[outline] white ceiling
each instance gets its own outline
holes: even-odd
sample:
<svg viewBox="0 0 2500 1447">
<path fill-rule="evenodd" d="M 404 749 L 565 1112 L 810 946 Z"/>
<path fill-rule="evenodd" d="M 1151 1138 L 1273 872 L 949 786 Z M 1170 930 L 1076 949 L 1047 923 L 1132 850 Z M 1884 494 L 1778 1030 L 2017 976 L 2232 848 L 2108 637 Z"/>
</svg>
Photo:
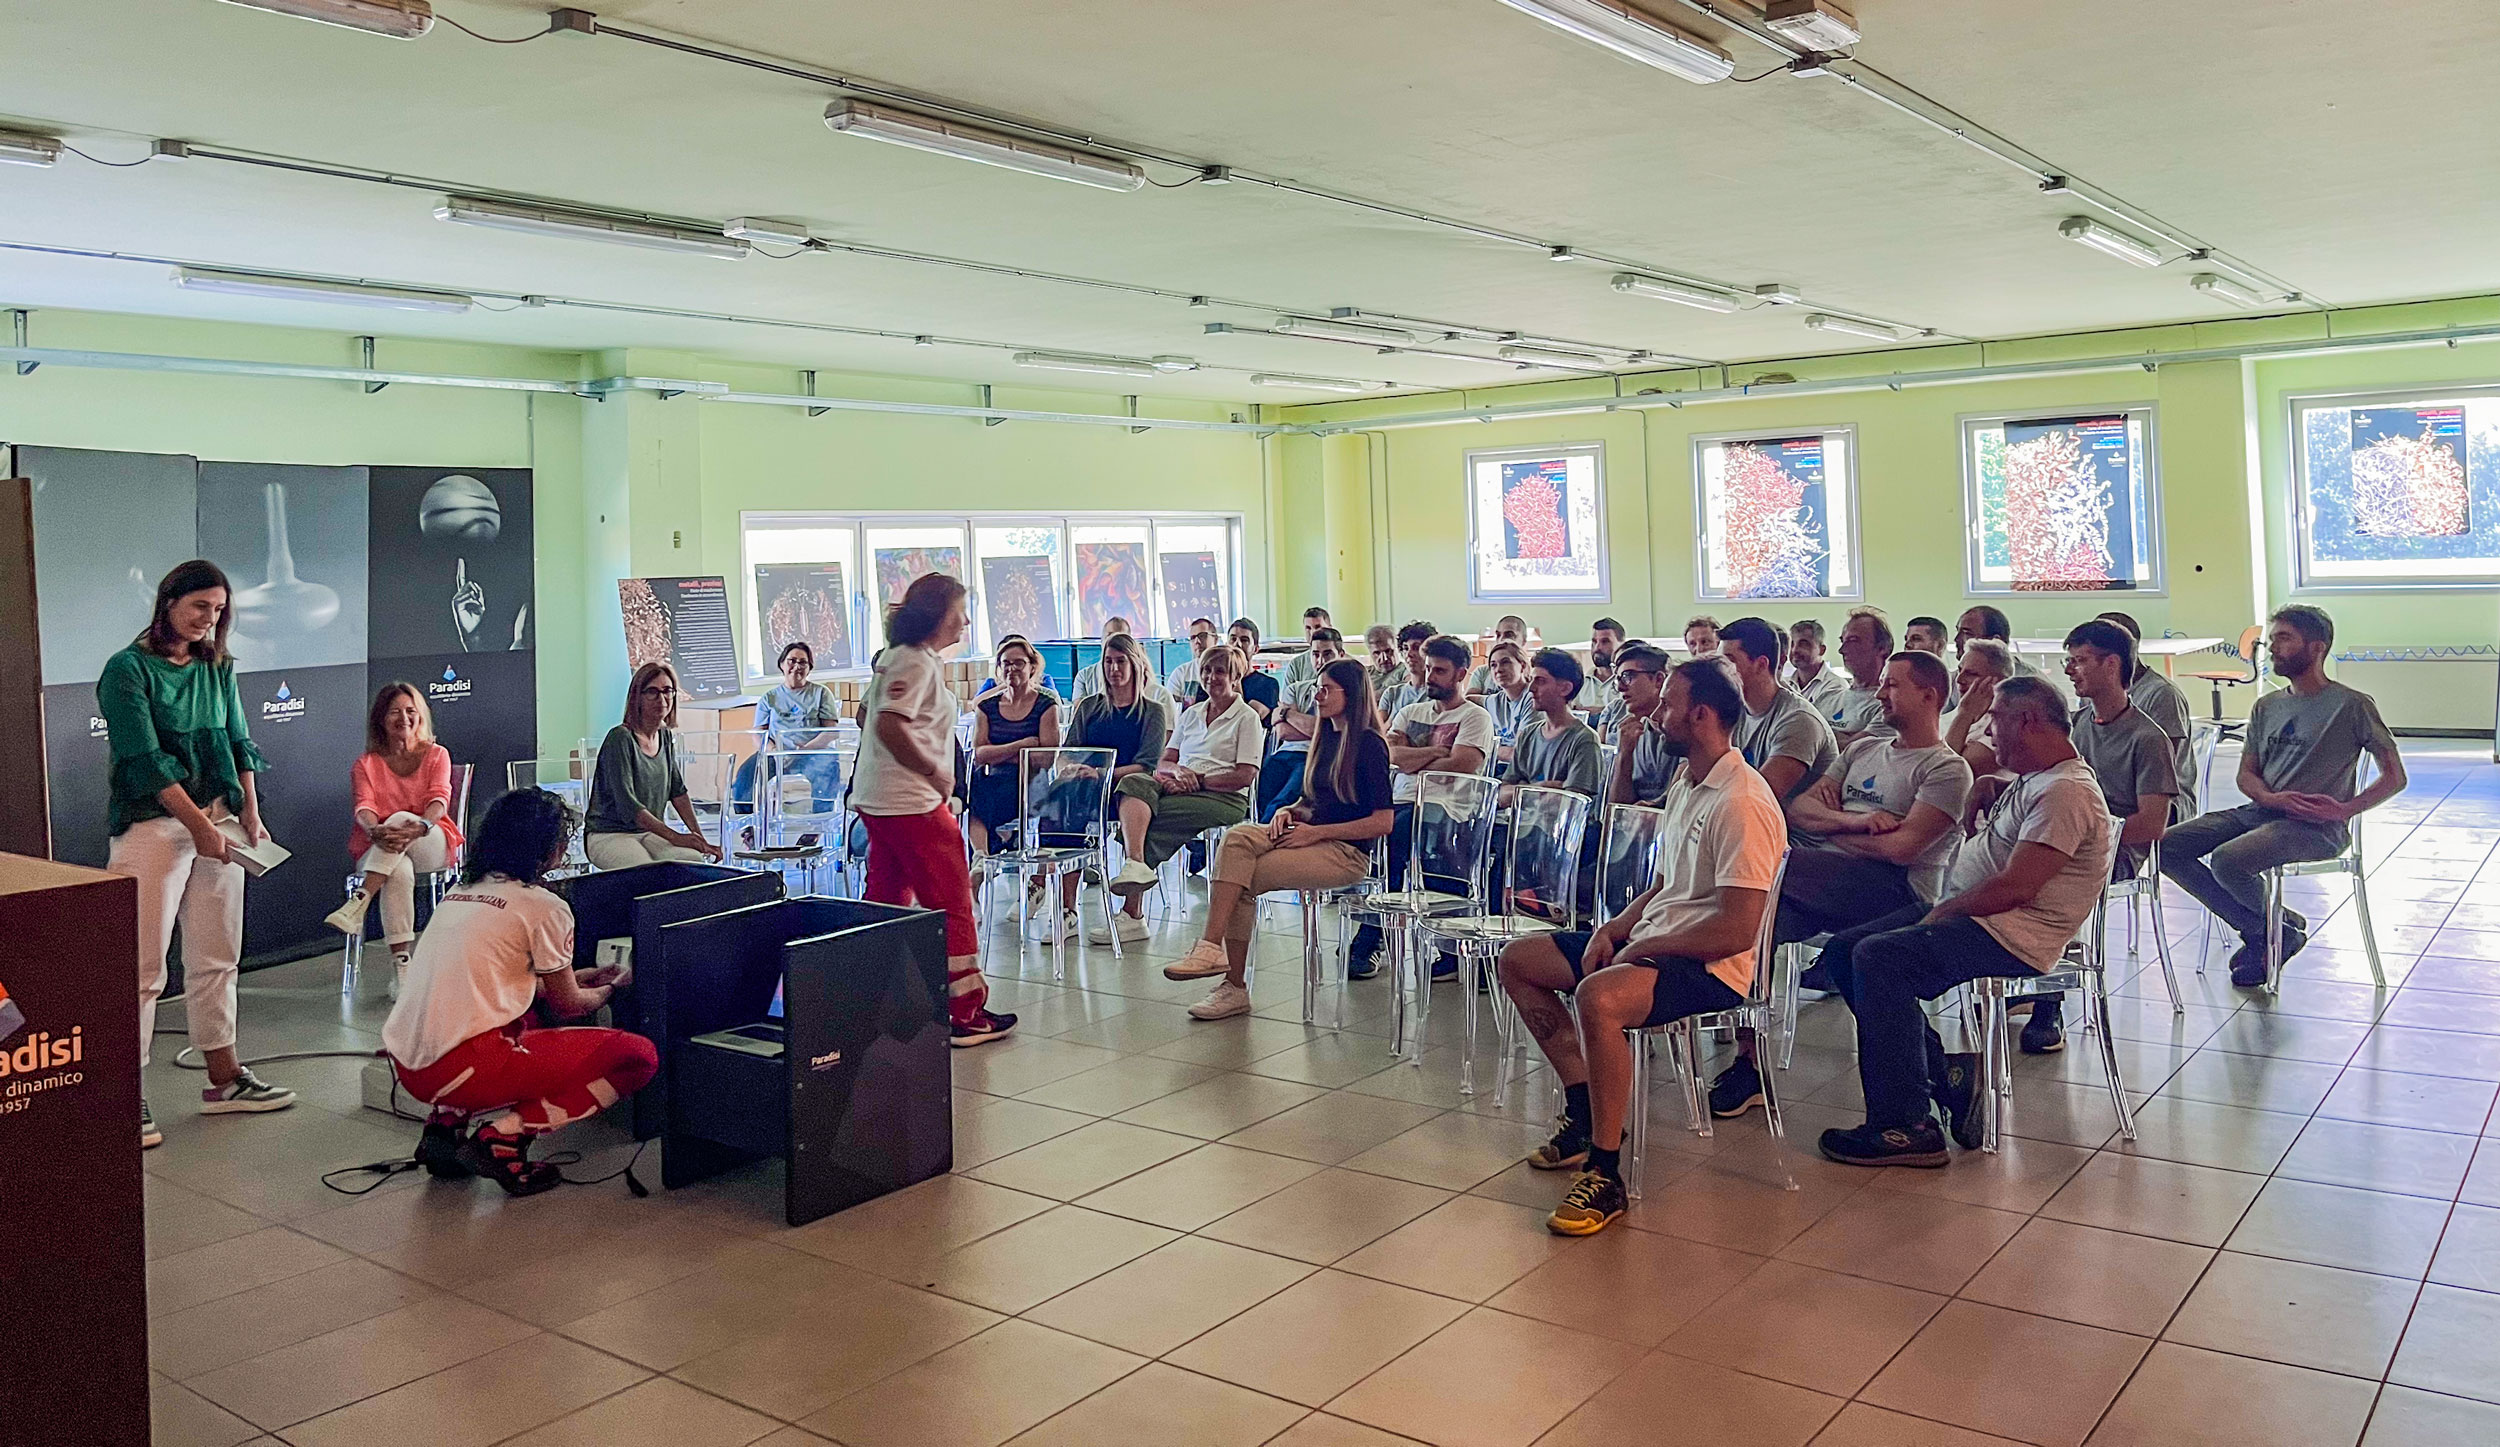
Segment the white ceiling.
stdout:
<svg viewBox="0 0 2500 1447">
<path fill-rule="evenodd" d="M 0 242 L 782 321 L 785 326 L 561 306 L 431 317 L 178 293 L 160 265 L 0 250 L 0 301 L 582 349 L 665 346 L 790 365 L 1032 385 L 1053 380 L 976 343 L 1201 358 L 1208 371 L 1103 388 L 1239 400 L 1253 368 L 1453 388 L 1552 375 L 1285 338 L 1202 336 L 1207 321 L 1267 326 L 1275 309 L 1356 308 L 1733 362 L 1866 346 L 1804 330 L 1794 307 L 1714 315 L 1613 293 L 1607 264 L 1555 265 L 1530 248 L 1256 184 L 1106 193 L 834 135 L 820 122 L 828 87 L 603 36 L 487 46 L 448 28 L 400 43 L 203 0 L 15 0 L 0 13 L 0 49 L 16 59 L 0 119 L 61 134 L 104 160 L 133 159 L 153 136 L 626 211 L 718 221 L 741 214 L 797 219 L 830 240 L 1260 303 L 1266 311 L 844 253 L 731 262 L 452 227 L 429 218 L 437 192 L 216 161 L 0 168 Z M 2193 262 L 2139 271 L 2058 238 L 2056 220 L 2079 209 L 2016 169 L 1824 78 L 1694 86 L 1618 59 L 1488 0 L 1270 0 L 1263 4 L 846 0 L 611 0 L 601 20 L 695 38 L 1111 139 L 1740 286 L 1785 281 L 1817 304 L 1961 336 L 1997 337 L 2230 315 L 2186 286 Z M 2500 290 L 2500 115 L 2500 5 L 2474 0 L 2368 7 L 2322 0 L 1860 0 L 1860 61 L 2090 184 L 2335 306 Z M 502 0 L 441 0 L 442 13 L 492 35 L 528 34 L 545 8 Z M 1738 35 L 1722 41 L 1748 76 L 1779 58 Z M 1669 0 L 1643 1 L 1681 25 L 1726 35 Z M 892 330 L 892 340 L 807 327 Z"/>
</svg>

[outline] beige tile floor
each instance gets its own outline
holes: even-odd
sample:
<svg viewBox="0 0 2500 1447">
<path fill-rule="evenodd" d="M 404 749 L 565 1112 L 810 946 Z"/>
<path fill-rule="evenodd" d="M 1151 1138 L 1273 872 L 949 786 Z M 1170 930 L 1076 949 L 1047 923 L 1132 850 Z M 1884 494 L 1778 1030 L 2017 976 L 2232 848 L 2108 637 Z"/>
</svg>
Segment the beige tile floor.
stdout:
<svg viewBox="0 0 2500 1447">
<path fill-rule="evenodd" d="M 1289 907 L 1270 907 L 1250 1019 L 1196 1025 L 1180 1011 L 1202 988 L 1161 979 L 1198 917 L 1172 918 L 1126 959 L 1080 949 L 1059 983 L 1042 948 L 993 952 L 997 1000 L 1026 1019 L 1015 1041 L 956 1056 L 957 1173 L 794 1231 L 782 1226 L 773 1167 L 638 1200 L 614 1184 L 513 1203 L 488 1187 L 397 1179 L 354 1201 L 321 1185 L 322 1171 L 404 1152 L 414 1129 L 358 1109 L 355 1060 L 271 1064 L 305 1101 L 280 1118 L 201 1120 L 166 1049 L 149 1077 L 169 1141 L 147 1157 L 157 1440 L 169 1447 L 369 1447 L 1074 1444 L 1682 1443 L 1841 1447 L 2220 1443 L 2416 1447 L 2500 1441 L 2500 780 L 2471 749 L 2413 749 L 2415 789 L 2372 819 L 2372 889 L 2391 987 L 2373 991 L 2340 885 L 2296 887 L 2322 929 L 2277 1002 L 2189 973 L 2187 1013 L 2172 1015 L 2155 972 L 2127 979 L 2113 1029 L 2143 1130 L 2120 1141 L 2090 1049 L 2022 1062 L 2006 1151 L 1932 1172 L 1855 1172 L 1811 1157 L 1813 1133 L 1857 1118 L 1848 1016 L 1836 1001 L 1810 1007 L 1787 1086 L 1795 1192 L 1784 1191 L 1759 1114 L 1696 1138 L 1662 1090 L 1646 1202 L 1597 1239 L 1561 1241 L 1540 1224 L 1563 1183 L 1518 1165 L 1546 1110 L 1542 1079 L 1507 1111 L 1458 1091 L 1459 996 L 1439 989 L 1421 1069 L 1389 1059 L 1384 985 L 1355 985 L 1343 1033 L 1299 1024 L 1298 927 Z M 386 1005 L 375 986 L 342 1008 L 329 959 L 252 974 L 242 1002 L 246 1053 L 371 1048 Z M 626 1159 L 611 1126 L 577 1128 L 585 1175 Z M 2193 908 L 2172 906 L 2183 970 L 2198 942 Z"/>
</svg>

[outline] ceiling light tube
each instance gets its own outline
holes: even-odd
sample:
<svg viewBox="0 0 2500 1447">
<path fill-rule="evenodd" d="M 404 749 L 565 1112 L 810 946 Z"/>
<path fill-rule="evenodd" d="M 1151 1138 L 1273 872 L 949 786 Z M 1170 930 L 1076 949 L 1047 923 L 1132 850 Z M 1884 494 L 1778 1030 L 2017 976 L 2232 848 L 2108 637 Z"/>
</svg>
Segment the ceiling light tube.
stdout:
<svg viewBox="0 0 2500 1447">
<path fill-rule="evenodd" d="M 808 249 L 814 246 L 816 239 L 802 226 L 797 223 L 750 217 L 736 217 L 724 224 L 722 234 L 729 238 L 756 244 L 777 245 Z"/>
<path fill-rule="evenodd" d="M 2207 296 L 2236 307 L 2251 308 L 2266 304 L 2271 299 L 2230 279 L 2211 273 L 2198 273 L 2188 278 L 2191 288 Z"/>
<path fill-rule="evenodd" d="M 55 165 L 62 149 L 62 143 L 55 137 L 19 132 L 0 132 L 0 163 L 45 167 Z"/>
<path fill-rule="evenodd" d="M 431 27 L 435 16 L 428 0 L 225 0 L 238 6 L 394 38 L 411 39 L 423 36 Z"/>
<path fill-rule="evenodd" d="M 434 213 L 435 219 L 466 225 L 572 239 L 586 239 L 680 253 L 739 259 L 749 253 L 748 243 L 709 230 L 494 200 L 454 196 L 446 198 Z"/>
<path fill-rule="evenodd" d="M 1018 351 L 1011 356 L 1015 365 L 1037 369 L 1142 378 L 1153 378 L 1163 374 L 1154 361 L 1086 354 L 1045 351 Z"/>
<path fill-rule="evenodd" d="M 1727 79 L 1733 72 L 1733 59 L 1722 49 L 1615 0 L 1499 0 L 1504 5 L 1631 60 L 1695 83 L 1705 84 Z"/>
<path fill-rule="evenodd" d="M 1582 368 L 1603 367 L 1604 359 L 1593 354 L 1535 345 L 1508 345 L 1499 349 L 1498 356 L 1505 361 L 1566 368 Z"/>
<path fill-rule="evenodd" d="M 1252 374 L 1249 379 L 1253 385 L 1300 388 L 1348 394 L 1359 394 L 1379 389 L 1383 384 L 1357 380 L 1262 372 Z"/>
<path fill-rule="evenodd" d="M 458 314 L 468 312 L 474 303 L 468 294 L 195 267 L 179 267 L 171 275 L 176 285 L 188 291 L 278 300 L 338 304 L 442 314 Z"/>
<path fill-rule="evenodd" d="M 2072 216 L 2060 222 L 2058 232 L 2067 239 L 2140 267 L 2152 267 L 2161 264 L 2161 253 L 2150 243 L 2086 217 Z"/>
<path fill-rule="evenodd" d="M 1855 45 L 1863 38 L 1852 12 L 1836 0 L 1770 0 L 1765 9 L 1765 27 L 1792 43 L 1812 51 L 1833 52 Z"/>
<path fill-rule="evenodd" d="M 859 136 L 1044 177 L 1123 192 L 1139 190 L 1146 178 L 1141 167 L 1117 157 L 1044 142 L 952 119 L 853 99 L 834 102 L 825 112 L 825 124 L 837 133 Z"/>
<path fill-rule="evenodd" d="M 1610 283 L 1616 292 L 1642 296 L 1717 313 L 1730 313 L 1737 309 L 1738 301 L 1729 295 L 1632 273 L 1616 273 Z"/>
<path fill-rule="evenodd" d="M 1901 330 L 1891 326 L 1821 313 L 1809 313 L 1803 319 L 1804 325 L 1811 329 L 1885 341 L 1899 340 Z"/>
<path fill-rule="evenodd" d="M 1284 334 L 1336 341 L 1385 346 L 1404 346 L 1416 342 L 1414 334 L 1406 330 L 1353 321 L 1287 315 L 1276 318 L 1274 331 Z"/>
</svg>

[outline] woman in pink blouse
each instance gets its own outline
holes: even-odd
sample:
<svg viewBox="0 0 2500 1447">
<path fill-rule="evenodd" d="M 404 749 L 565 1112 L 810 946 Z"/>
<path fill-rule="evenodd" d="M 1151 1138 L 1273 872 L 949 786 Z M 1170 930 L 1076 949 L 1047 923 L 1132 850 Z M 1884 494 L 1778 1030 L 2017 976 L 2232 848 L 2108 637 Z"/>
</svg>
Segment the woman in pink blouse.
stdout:
<svg viewBox="0 0 2500 1447">
<path fill-rule="evenodd" d="M 396 967 L 405 968 L 416 938 L 413 895 L 415 874 L 444 870 L 457 860 L 462 842 L 456 822 L 451 819 L 451 761 L 448 751 L 433 739 L 430 714 L 419 688 L 407 682 L 392 682 L 379 689 L 368 716 L 368 747 L 351 769 L 355 816 L 349 843 L 363 874 L 361 889 L 326 921 L 344 933 L 362 938 L 365 914 L 376 895 L 381 897 L 385 939 Z"/>
</svg>

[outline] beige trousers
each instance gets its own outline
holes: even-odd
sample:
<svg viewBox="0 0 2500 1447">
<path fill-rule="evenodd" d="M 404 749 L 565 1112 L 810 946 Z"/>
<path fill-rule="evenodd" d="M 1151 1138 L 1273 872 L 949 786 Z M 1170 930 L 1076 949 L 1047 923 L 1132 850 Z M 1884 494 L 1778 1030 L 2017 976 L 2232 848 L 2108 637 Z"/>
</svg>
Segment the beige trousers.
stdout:
<svg viewBox="0 0 2500 1447">
<path fill-rule="evenodd" d="M 1211 866 L 1211 877 L 1218 882 L 1239 885 L 1246 891 L 1226 926 L 1226 939 L 1246 943 L 1254 930 L 1258 896 L 1268 892 L 1345 887 L 1363 878 L 1369 865 L 1365 852 L 1350 843 L 1335 840 L 1282 849 L 1269 842 L 1266 824 L 1246 821 L 1227 830 Z"/>
</svg>

